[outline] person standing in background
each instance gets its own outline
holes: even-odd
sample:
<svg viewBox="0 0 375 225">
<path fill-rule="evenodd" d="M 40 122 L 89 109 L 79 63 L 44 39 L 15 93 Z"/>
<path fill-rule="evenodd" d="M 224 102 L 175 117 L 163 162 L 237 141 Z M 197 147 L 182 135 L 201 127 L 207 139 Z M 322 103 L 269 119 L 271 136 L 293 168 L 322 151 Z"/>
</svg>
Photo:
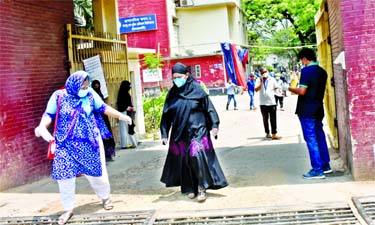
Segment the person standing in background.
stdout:
<svg viewBox="0 0 375 225">
<path fill-rule="evenodd" d="M 271 138 L 275 140 L 281 139 L 281 137 L 277 135 L 277 120 L 276 113 L 275 90 L 277 87 L 276 82 L 274 78 L 270 76 L 266 68 L 261 68 L 260 72 L 261 74 L 260 78 L 257 82 L 255 87 L 255 91 L 259 92 L 259 103 L 262 115 L 264 128 L 266 134 L 266 138 Z M 269 120 L 271 125 L 271 135 L 269 128 Z"/>
<path fill-rule="evenodd" d="M 229 79 L 227 84 L 226 84 L 228 100 L 227 101 L 226 110 L 230 109 L 229 108 L 230 103 L 233 98 L 234 104 L 234 110 L 237 110 L 237 103 L 235 98 L 236 90 L 237 85 L 233 83 L 231 79 Z"/>
<path fill-rule="evenodd" d="M 105 155 L 106 161 L 113 161 L 116 154 L 115 149 L 115 142 L 113 136 L 113 132 L 112 131 L 110 122 L 108 116 L 104 114 L 101 114 L 101 116 L 105 123 L 107 128 L 112 135 L 112 137 L 111 137 L 104 139 L 103 140 L 104 147 L 105 151 Z M 100 96 L 103 101 L 104 103 L 105 101 L 104 97 L 101 91 L 101 85 L 99 81 L 98 80 L 94 80 L 91 82 L 91 86 L 94 91 Z"/>
<path fill-rule="evenodd" d="M 131 88 L 131 84 L 129 81 L 123 80 L 120 86 L 118 95 L 117 100 L 117 107 L 119 111 L 125 115 L 129 116 L 131 117 L 133 121 L 131 125 L 127 125 L 129 124 L 119 121 L 119 131 L 120 147 L 123 149 L 132 148 L 136 148 L 138 145 L 138 140 L 137 136 L 135 132 L 135 126 L 134 121 L 135 117 L 135 113 L 131 98 L 131 96 L 129 92 Z"/>
<path fill-rule="evenodd" d="M 322 121 L 324 117 L 324 107 L 323 102 L 326 86 L 327 79 L 328 75 L 324 69 L 320 67 L 316 60 L 315 52 L 311 49 L 307 48 L 303 48 L 298 54 L 298 58 L 305 67 L 302 69 L 299 87 L 289 87 L 289 91 L 298 95 L 298 99 L 297 103 L 296 112 L 299 118 L 303 133 L 309 152 L 310 160 L 312 168 L 310 171 L 303 175 L 303 179 L 324 179 L 326 174 L 333 172 L 330 166 L 330 158 Z"/>
<path fill-rule="evenodd" d="M 255 77 L 253 73 L 251 73 L 248 78 L 247 84 L 247 88 L 249 96 L 250 96 L 250 110 L 254 110 L 256 109 L 254 101 L 255 87 L 256 82 Z"/>
<path fill-rule="evenodd" d="M 275 78 L 276 82 L 277 89 L 276 87 L 275 92 L 275 96 L 276 106 L 280 105 L 279 106 L 281 111 L 284 111 L 283 104 L 284 97 L 283 90 L 283 81 L 281 79 L 281 74 L 276 74 Z"/>
</svg>

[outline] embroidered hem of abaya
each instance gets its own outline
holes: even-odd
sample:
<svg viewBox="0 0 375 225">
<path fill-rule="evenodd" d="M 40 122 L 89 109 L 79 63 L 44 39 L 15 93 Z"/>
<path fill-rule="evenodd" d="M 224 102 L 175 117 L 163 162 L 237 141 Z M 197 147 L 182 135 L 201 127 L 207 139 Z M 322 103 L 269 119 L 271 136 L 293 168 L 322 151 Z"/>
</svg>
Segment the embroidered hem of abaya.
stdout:
<svg viewBox="0 0 375 225">
<path fill-rule="evenodd" d="M 193 139 L 189 142 L 182 141 L 176 142 L 171 141 L 169 145 L 169 149 L 162 174 L 161 181 L 166 184 L 166 187 L 181 186 L 181 192 L 184 193 L 197 192 L 198 185 L 207 189 L 219 189 L 227 186 L 228 184 L 215 153 L 210 137 L 205 135 L 199 140 Z"/>
</svg>

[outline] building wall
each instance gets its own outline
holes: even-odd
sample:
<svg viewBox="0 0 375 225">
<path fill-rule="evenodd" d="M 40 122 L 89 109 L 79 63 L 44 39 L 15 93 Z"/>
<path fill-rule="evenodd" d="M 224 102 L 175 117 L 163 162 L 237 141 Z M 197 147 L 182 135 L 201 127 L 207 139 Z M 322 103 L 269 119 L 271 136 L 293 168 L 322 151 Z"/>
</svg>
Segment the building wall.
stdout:
<svg viewBox="0 0 375 225">
<path fill-rule="evenodd" d="M 65 24 L 73 22 L 73 1 L 57 1 L 2 0 L 0 6 L 1 21 L 0 32 L 0 44 L 1 48 L 0 55 L 0 126 L 0 191 L 35 180 L 50 174 L 51 170 L 51 162 L 46 159 L 48 144 L 40 138 L 34 137 L 34 129 L 38 124 L 46 106 L 49 97 L 55 89 L 63 85 L 68 74 L 66 64 L 65 40 L 64 35 Z"/>
<path fill-rule="evenodd" d="M 176 62 L 180 62 L 188 66 L 200 65 L 201 69 L 201 77 L 196 79 L 204 82 L 207 87 L 210 88 L 224 87 L 224 67 L 222 59 L 222 55 L 217 55 L 213 56 L 208 56 L 192 58 L 173 59 L 166 61 L 163 71 L 163 80 L 161 84 L 162 88 L 170 88 L 173 84 L 172 77 L 172 73 L 171 69 Z"/>
<path fill-rule="evenodd" d="M 212 54 L 214 51 L 221 51 L 220 42 L 229 41 L 230 37 L 228 19 L 228 11 L 226 5 L 216 5 L 211 7 L 189 8 L 184 8 L 177 11 L 178 22 L 179 26 L 179 41 L 180 47 L 179 51 L 181 55 L 189 55 L 188 51 L 192 51 L 192 54 L 196 55 L 203 54 Z"/>
<path fill-rule="evenodd" d="M 341 64 L 333 64 L 334 84 L 335 93 L 336 101 L 336 113 L 338 132 L 339 146 L 340 156 L 344 163 L 351 168 L 352 166 L 352 158 L 351 145 L 350 132 L 349 120 L 348 93 L 348 89 L 346 73 L 343 69 Z M 344 49 L 343 33 L 342 28 L 342 20 L 339 0 L 328 0 L 327 2 L 329 18 L 329 23 L 331 39 L 332 60 L 334 61 Z"/>
<path fill-rule="evenodd" d="M 375 174 L 374 163 L 375 135 L 374 129 L 375 125 L 375 93 L 373 90 L 375 83 L 373 76 L 375 69 L 375 47 L 374 43 L 375 37 L 375 3 L 371 0 L 356 1 L 348 0 L 341 0 L 342 29 L 343 29 L 344 44 L 346 63 L 346 70 L 348 90 L 348 95 L 349 115 L 350 119 L 349 123 L 351 131 L 353 163 L 352 164 L 352 171 L 354 178 L 358 180 L 365 179 L 373 179 Z"/>
<path fill-rule="evenodd" d="M 118 8 L 119 18 L 122 18 L 136 16 L 140 16 L 150 14 L 156 14 L 157 26 L 157 30 L 138 32 L 131 33 L 127 33 L 128 47 L 153 49 L 158 50 L 158 45 L 160 42 L 160 52 L 163 57 L 167 57 L 170 56 L 169 43 L 168 17 L 167 12 L 167 5 L 166 0 L 155 0 L 143 1 L 141 5 L 138 1 L 130 0 L 118 0 Z"/>
</svg>

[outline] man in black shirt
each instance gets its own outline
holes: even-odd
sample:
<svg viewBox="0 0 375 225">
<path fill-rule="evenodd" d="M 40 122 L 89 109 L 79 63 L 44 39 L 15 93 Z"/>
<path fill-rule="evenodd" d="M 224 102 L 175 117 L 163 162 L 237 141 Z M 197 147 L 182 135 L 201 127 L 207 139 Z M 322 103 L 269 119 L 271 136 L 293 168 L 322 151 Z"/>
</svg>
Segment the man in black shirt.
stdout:
<svg viewBox="0 0 375 225">
<path fill-rule="evenodd" d="M 288 90 L 299 95 L 297 104 L 296 113 L 298 115 L 301 125 L 303 133 L 309 152 L 312 169 L 307 173 L 303 175 L 303 178 L 308 179 L 320 179 L 325 178 L 325 174 L 333 172 L 332 171 L 329 164 L 330 160 L 329 153 L 322 122 L 324 115 L 323 97 L 324 98 L 327 76 L 327 72 L 317 64 L 315 52 L 311 49 L 307 48 L 303 48 L 298 54 L 298 58 L 305 67 L 301 70 L 301 76 L 299 86 L 295 88 L 289 87 Z"/>
</svg>

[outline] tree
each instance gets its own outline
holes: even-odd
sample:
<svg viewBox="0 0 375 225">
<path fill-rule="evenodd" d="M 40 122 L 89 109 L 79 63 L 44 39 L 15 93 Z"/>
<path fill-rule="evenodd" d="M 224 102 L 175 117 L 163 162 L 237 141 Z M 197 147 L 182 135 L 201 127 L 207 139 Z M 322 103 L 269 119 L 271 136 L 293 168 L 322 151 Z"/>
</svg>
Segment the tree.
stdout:
<svg viewBox="0 0 375 225">
<path fill-rule="evenodd" d="M 89 31 L 93 31 L 94 29 L 93 17 L 92 0 L 73 0 L 74 6 L 74 15 L 75 25 L 78 27 L 84 27 Z"/>
<path fill-rule="evenodd" d="M 301 46 L 312 45 L 316 43 L 314 17 L 320 6 L 321 0 L 243 0 L 242 8 L 245 12 L 247 19 L 248 40 L 250 44 L 258 47 L 250 47 L 249 50 L 251 58 L 255 67 L 262 66 L 262 61 L 270 54 L 275 54 L 282 58 L 289 58 L 289 67 L 297 63 L 295 56 L 299 50 L 292 47 Z"/>
<path fill-rule="evenodd" d="M 302 45 L 316 43 L 315 30 L 314 17 L 320 6 L 321 0 L 243 0 L 243 9 L 245 10 L 245 14 L 249 23 L 247 28 L 252 30 L 250 37 L 254 39 L 253 31 L 255 32 L 259 38 L 270 36 L 279 27 L 285 24 L 291 24 L 294 32 Z M 289 23 L 285 23 L 286 20 Z"/>
</svg>

